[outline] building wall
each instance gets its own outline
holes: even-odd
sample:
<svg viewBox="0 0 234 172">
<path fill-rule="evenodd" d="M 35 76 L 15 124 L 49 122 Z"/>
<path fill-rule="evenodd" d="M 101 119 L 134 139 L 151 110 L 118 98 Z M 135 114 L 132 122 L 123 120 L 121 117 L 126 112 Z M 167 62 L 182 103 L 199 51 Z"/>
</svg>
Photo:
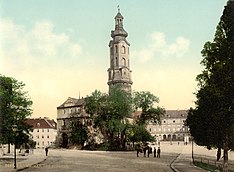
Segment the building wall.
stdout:
<svg viewBox="0 0 234 172">
<path fill-rule="evenodd" d="M 35 128 L 37 129 L 33 129 L 32 136 L 32 138 L 35 142 L 36 140 L 36 148 L 44 148 L 51 145 L 53 142 L 54 144 L 57 134 L 57 130 L 52 128 Z"/>
<path fill-rule="evenodd" d="M 156 138 L 157 142 L 162 141 L 180 141 L 189 142 L 191 135 L 190 137 L 190 132 L 188 127 L 184 125 L 185 120 L 186 122 L 187 114 L 182 113 L 184 114 L 182 115 L 179 114 L 175 115 L 166 115 L 162 118 L 161 125 L 157 124 L 150 123 L 147 125 L 147 129 L 150 133 L 150 134 Z M 169 113 L 171 112 L 166 112 Z"/>
</svg>

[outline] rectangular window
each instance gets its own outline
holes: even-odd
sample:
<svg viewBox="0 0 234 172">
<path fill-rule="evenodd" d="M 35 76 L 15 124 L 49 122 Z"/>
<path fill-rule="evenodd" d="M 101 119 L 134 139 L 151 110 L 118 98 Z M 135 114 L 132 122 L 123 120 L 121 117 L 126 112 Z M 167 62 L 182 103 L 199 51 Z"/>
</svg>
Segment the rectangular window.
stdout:
<svg viewBox="0 0 234 172">
<path fill-rule="evenodd" d="M 44 138 L 44 135 L 42 135 L 42 138 Z"/>
<path fill-rule="evenodd" d="M 47 132 L 49 132 L 49 129 L 47 129 Z"/>
<path fill-rule="evenodd" d="M 42 132 L 44 132 L 44 129 L 42 129 Z"/>
<path fill-rule="evenodd" d="M 49 135 L 47 135 L 47 138 L 49 138 Z"/>
<path fill-rule="evenodd" d="M 37 132 L 39 132 L 39 129 L 37 129 Z"/>
</svg>

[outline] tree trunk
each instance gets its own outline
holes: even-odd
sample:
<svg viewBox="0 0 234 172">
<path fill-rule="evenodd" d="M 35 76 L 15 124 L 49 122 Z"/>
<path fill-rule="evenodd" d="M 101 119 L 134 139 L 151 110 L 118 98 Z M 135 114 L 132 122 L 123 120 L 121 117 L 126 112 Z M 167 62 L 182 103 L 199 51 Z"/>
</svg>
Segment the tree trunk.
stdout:
<svg viewBox="0 0 234 172">
<path fill-rule="evenodd" d="M 126 147 L 126 132 L 125 134 L 126 129 L 125 128 L 121 134 L 121 139 L 122 149 L 125 149 Z"/>
<path fill-rule="evenodd" d="M 224 151 L 223 149 L 223 172 L 228 172 L 228 140 L 227 135 L 224 140 L 223 147 Z"/>
<path fill-rule="evenodd" d="M 218 162 L 221 156 L 221 147 L 218 147 L 217 154 L 217 160 Z"/>
<path fill-rule="evenodd" d="M 10 143 L 8 143 L 8 149 L 7 153 L 10 153 Z"/>
</svg>

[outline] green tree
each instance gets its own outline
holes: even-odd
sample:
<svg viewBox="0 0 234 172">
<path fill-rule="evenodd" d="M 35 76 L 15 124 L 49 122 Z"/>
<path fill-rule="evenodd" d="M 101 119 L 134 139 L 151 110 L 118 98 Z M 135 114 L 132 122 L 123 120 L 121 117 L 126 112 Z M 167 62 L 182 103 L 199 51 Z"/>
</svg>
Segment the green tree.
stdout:
<svg viewBox="0 0 234 172">
<path fill-rule="evenodd" d="M 104 94 L 99 91 L 94 91 L 91 96 L 87 97 L 87 113 L 91 114 L 94 120 L 95 127 L 98 127 L 101 131 L 104 137 L 109 144 L 111 149 L 115 148 L 118 149 L 124 149 L 127 140 L 133 142 L 139 142 L 154 141 L 154 138 L 150 136 L 150 133 L 145 129 L 146 124 L 150 121 L 155 123 L 159 123 L 162 121 L 160 119 L 162 114 L 164 114 L 165 110 L 159 107 L 155 108 L 153 106 L 154 103 L 159 101 L 158 98 L 149 92 L 135 92 L 133 97 L 128 93 L 127 93 L 118 87 L 114 87 L 112 90 L 110 95 Z M 139 107 L 143 110 L 141 116 L 137 120 L 135 124 L 131 124 L 128 119 L 132 118 L 133 106 L 136 111 Z"/>
<path fill-rule="evenodd" d="M 75 118 L 73 118 L 73 120 L 71 122 L 71 127 L 70 125 L 71 130 L 71 134 L 70 138 L 72 143 L 74 144 L 81 145 L 83 147 L 86 140 L 87 142 L 88 136 L 88 129 L 86 125 L 82 123 L 79 119 Z"/>
<path fill-rule="evenodd" d="M 223 14 L 217 27 L 213 42 L 206 42 L 202 51 L 202 56 L 205 58 L 200 62 L 205 68 L 201 74 L 197 76 L 198 85 L 199 89 L 196 94 L 197 99 L 195 109 L 190 109 L 187 121 L 187 125 L 190 127 L 190 131 L 197 144 L 205 146 L 208 148 L 218 148 L 217 159 L 219 159 L 221 149 L 223 149 L 224 159 L 223 163 L 224 171 L 228 171 L 228 150 L 234 148 L 234 140 L 233 136 L 234 130 L 234 95 L 233 97 L 234 89 L 234 1 L 229 0 L 224 10 Z"/>
<path fill-rule="evenodd" d="M 130 132 L 129 136 L 129 140 L 133 143 L 133 147 L 135 143 L 137 143 L 142 142 L 145 146 L 145 143 L 149 141 L 150 142 L 154 142 L 155 140 L 156 139 L 152 136 L 151 135 L 146 129 L 146 126 L 144 125 L 134 124 L 131 129 Z"/>
<path fill-rule="evenodd" d="M 148 91 L 142 91 L 140 92 L 134 92 L 133 95 L 133 105 L 135 110 L 138 110 L 139 108 L 143 111 L 142 112 L 137 121 L 137 124 L 142 125 L 144 125 L 148 123 L 148 122 L 152 122 L 157 124 L 161 124 L 161 118 L 164 113 L 165 113 L 165 109 L 164 109 L 160 107 L 155 108 L 153 107 L 155 103 L 159 103 L 159 98 L 154 95 Z"/>
<path fill-rule="evenodd" d="M 87 97 L 87 113 L 91 114 L 94 120 L 94 126 L 100 129 L 105 139 L 109 144 L 110 145 L 109 149 L 125 149 L 126 135 L 126 133 L 129 127 L 129 124 L 127 118 L 131 116 L 132 109 L 131 108 L 131 98 L 130 94 L 127 93 L 118 87 L 113 87 L 113 88 L 110 95 L 104 94 L 97 90 L 93 92 L 91 96 Z"/>
<path fill-rule="evenodd" d="M 8 144 L 16 142 L 20 144 L 29 142 L 29 138 L 28 135 L 32 128 L 25 123 L 25 119 L 29 116 L 30 116 L 32 112 L 31 108 L 32 102 L 29 98 L 27 92 L 23 91 L 25 84 L 16 80 L 16 79 L 9 77 L 1 76 L 0 74 L 0 84 L 1 110 L 0 115 L 1 113 L 2 127 L 2 132 L 0 140 L 1 143 L 4 144 L 8 143 Z M 12 128 L 13 124 L 17 126 L 17 131 L 14 133 Z"/>
</svg>

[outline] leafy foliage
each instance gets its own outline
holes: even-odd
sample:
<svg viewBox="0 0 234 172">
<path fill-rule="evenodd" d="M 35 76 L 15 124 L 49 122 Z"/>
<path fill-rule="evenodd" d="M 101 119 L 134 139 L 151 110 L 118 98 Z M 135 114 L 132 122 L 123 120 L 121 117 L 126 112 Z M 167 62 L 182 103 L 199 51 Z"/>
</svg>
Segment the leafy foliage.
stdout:
<svg viewBox="0 0 234 172">
<path fill-rule="evenodd" d="M 141 142 L 145 143 L 149 141 L 150 142 L 154 142 L 155 140 L 156 139 L 152 136 L 151 135 L 146 129 L 145 125 L 133 125 L 132 130 L 131 128 L 131 133 L 129 137 L 129 140 L 134 143 L 135 142 Z"/>
<path fill-rule="evenodd" d="M 29 133 L 32 129 L 31 126 L 30 126 L 25 123 L 25 119 L 29 116 L 30 116 L 32 112 L 31 108 L 32 102 L 25 91 L 23 91 L 25 84 L 16 80 L 13 78 L 2 76 L 0 74 L 0 87 L 1 107 L 0 111 L 1 115 L 2 128 L 1 138 L 0 142 L 4 144 L 9 143 L 14 143 L 15 139 L 15 135 L 16 137 L 16 142 L 20 144 L 27 143 L 29 140 Z M 14 133 L 12 128 L 13 124 L 17 126 L 17 131 Z"/>
<path fill-rule="evenodd" d="M 73 144 L 79 144 L 83 146 L 84 146 L 85 141 L 87 141 L 88 137 L 88 130 L 86 125 L 82 124 L 82 122 L 78 119 L 73 119 L 71 122 L 71 127 L 70 125 L 71 130 L 71 134 L 70 138 Z"/>
<path fill-rule="evenodd" d="M 143 125 L 144 125 L 149 122 L 153 122 L 157 124 L 161 124 L 161 118 L 164 113 L 165 113 L 165 109 L 164 109 L 160 107 L 155 108 L 153 107 L 154 103 L 158 103 L 160 99 L 148 91 L 142 91 L 140 92 L 134 92 L 133 97 L 133 102 L 134 108 L 136 111 L 139 107 L 142 111 L 142 113 L 137 122 L 138 124 Z"/>
<path fill-rule="evenodd" d="M 205 146 L 210 149 L 213 148 L 224 149 L 224 165 L 227 161 L 227 151 L 234 147 L 234 102 L 234 95 L 233 97 L 234 89 L 234 1 L 229 1 L 226 6 L 220 21 L 216 29 L 215 37 L 213 42 L 206 42 L 201 53 L 204 58 L 201 63 L 205 68 L 201 74 L 197 76 L 199 90 L 196 94 L 197 99 L 196 104 L 196 108 L 190 109 L 187 121 L 188 126 L 190 127 L 190 131 L 197 144 Z"/>
<path fill-rule="evenodd" d="M 158 98 L 149 92 L 135 92 L 133 97 L 128 93 L 127 93 L 117 86 L 112 88 L 110 95 L 104 94 L 99 91 L 95 90 L 89 98 L 88 96 L 86 100 L 87 104 L 87 113 L 91 114 L 94 120 L 94 126 L 100 129 L 105 139 L 104 142 L 107 142 L 107 144 L 111 150 L 115 149 L 116 150 L 125 149 L 125 145 L 126 141 L 139 142 L 154 141 L 154 139 L 146 129 L 145 124 L 150 120 L 156 123 L 160 123 L 160 116 L 164 113 L 164 109 L 160 108 L 153 108 L 154 102 L 159 102 Z M 144 110 L 139 120 L 134 124 L 130 123 L 129 119 L 133 120 L 132 116 L 133 106 L 136 111 L 138 107 Z"/>
<path fill-rule="evenodd" d="M 93 116 L 94 122 L 94 126 L 100 129 L 104 137 L 109 144 L 110 145 L 110 149 L 123 149 L 125 148 L 126 136 L 126 131 L 129 126 L 128 123 L 127 118 L 130 117 L 131 113 L 131 99 L 129 95 L 118 87 L 114 87 L 110 95 L 104 94 L 103 94 L 99 91 L 95 90 L 90 97 L 87 97 L 87 112 Z"/>
</svg>

